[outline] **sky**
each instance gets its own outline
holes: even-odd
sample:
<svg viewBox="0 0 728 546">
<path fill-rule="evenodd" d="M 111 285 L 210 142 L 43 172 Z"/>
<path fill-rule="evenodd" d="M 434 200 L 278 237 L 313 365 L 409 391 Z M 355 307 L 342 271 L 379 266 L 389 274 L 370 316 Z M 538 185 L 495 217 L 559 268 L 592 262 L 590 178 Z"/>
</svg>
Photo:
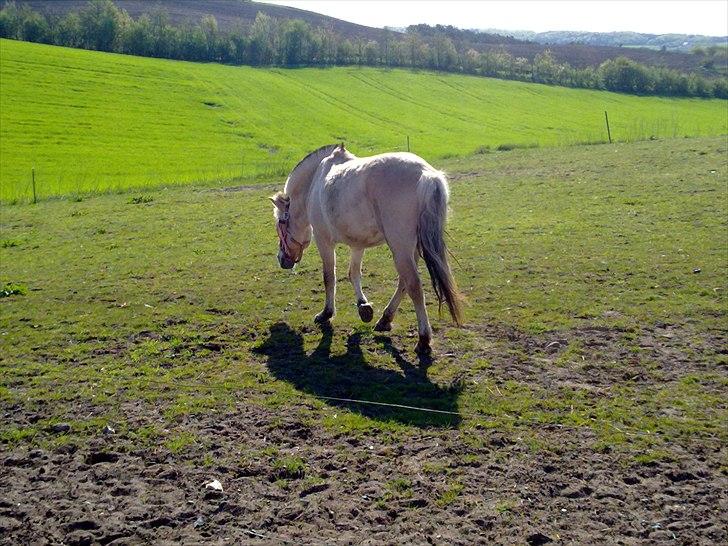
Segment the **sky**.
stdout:
<svg viewBox="0 0 728 546">
<path fill-rule="evenodd" d="M 539 32 L 551 30 L 593 31 L 597 32 L 628 31 L 656 34 L 674 33 L 728 36 L 728 0 L 474 0 L 262 0 L 267 2 L 295 7 L 374 27 L 403 27 L 419 23 L 451 25 L 461 28 L 476 29 L 530 30 Z"/>
</svg>

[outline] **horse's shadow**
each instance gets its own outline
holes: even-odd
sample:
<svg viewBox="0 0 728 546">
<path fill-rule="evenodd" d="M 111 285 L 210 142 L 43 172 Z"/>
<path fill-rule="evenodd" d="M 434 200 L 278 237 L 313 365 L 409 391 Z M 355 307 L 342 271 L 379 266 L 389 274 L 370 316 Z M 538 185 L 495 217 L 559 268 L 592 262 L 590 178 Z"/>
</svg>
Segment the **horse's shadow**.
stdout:
<svg viewBox="0 0 728 546">
<path fill-rule="evenodd" d="M 380 421 L 390 421 L 422 427 L 455 427 L 460 421 L 457 406 L 457 399 L 461 390 L 460 386 L 442 387 L 428 380 L 425 365 L 414 365 L 393 345 L 389 337 L 379 335 L 374 338 L 397 364 L 400 370 L 374 366 L 368 363 L 361 347 L 361 333 L 350 334 L 346 341 L 346 354 L 330 355 L 334 332 L 329 324 L 321 328 L 322 336 L 318 345 L 310 355 L 305 353 L 303 336 L 285 323 L 277 323 L 271 327 L 268 338 L 253 349 L 256 353 L 267 357 L 267 367 L 276 378 L 291 383 L 296 389 L 321 398 L 328 404 L 347 409 Z M 443 413 L 407 409 L 400 406 L 407 406 L 437 410 Z M 354 402 L 350 400 L 377 402 L 383 405 Z M 335 400 L 331 398 L 346 399 L 350 401 Z"/>
</svg>

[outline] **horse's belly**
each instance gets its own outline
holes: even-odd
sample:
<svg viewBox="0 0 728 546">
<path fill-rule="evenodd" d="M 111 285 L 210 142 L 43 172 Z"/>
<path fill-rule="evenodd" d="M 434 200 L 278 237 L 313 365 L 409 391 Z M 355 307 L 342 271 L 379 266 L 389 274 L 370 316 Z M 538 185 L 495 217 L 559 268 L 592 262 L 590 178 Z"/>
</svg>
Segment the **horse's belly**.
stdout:
<svg viewBox="0 0 728 546">
<path fill-rule="evenodd" d="M 381 230 L 376 212 L 366 196 L 356 191 L 350 191 L 354 188 L 341 189 L 344 191 L 334 191 L 330 193 L 327 202 L 327 220 L 335 240 L 356 247 L 369 247 L 381 244 L 384 240 L 384 235 Z"/>
<path fill-rule="evenodd" d="M 343 222 L 337 222 L 336 231 L 340 241 L 350 246 L 357 247 L 369 247 L 376 246 L 384 242 L 384 235 L 381 230 L 374 214 L 365 216 L 361 214 L 353 214 L 350 218 Z"/>
</svg>

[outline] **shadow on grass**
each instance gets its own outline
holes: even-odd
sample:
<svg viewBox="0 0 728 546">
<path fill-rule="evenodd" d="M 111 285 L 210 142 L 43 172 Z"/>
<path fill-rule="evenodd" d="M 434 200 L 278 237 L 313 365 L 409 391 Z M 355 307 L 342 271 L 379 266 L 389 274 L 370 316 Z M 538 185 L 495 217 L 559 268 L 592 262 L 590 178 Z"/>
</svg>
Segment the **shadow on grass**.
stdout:
<svg viewBox="0 0 728 546">
<path fill-rule="evenodd" d="M 327 404 L 348 409 L 373 419 L 423 427 L 456 427 L 461 419 L 458 414 L 457 401 L 461 387 L 444 388 L 431 382 L 426 375 L 426 361 L 414 366 L 392 343 L 388 336 L 379 335 L 374 338 L 392 357 L 402 371 L 376 367 L 368 364 L 361 348 L 361 334 L 355 333 L 348 336 L 346 343 L 347 351 L 342 355 L 330 355 L 334 329 L 330 326 L 321 327 L 322 337 L 316 349 L 309 355 L 305 353 L 302 335 L 283 322 L 271 326 L 268 338 L 254 349 L 256 353 L 266 356 L 268 369 L 276 378 L 290 383 L 297 389 L 315 396 L 353 399 L 439 410 L 453 413 L 436 413 L 392 407 L 324 399 Z"/>
</svg>

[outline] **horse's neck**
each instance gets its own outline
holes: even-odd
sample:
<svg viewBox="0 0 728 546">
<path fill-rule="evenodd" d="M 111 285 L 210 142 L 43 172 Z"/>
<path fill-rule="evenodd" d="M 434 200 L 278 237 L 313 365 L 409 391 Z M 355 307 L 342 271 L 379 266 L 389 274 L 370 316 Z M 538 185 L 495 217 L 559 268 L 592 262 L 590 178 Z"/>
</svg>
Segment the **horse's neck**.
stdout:
<svg viewBox="0 0 728 546">
<path fill-rule="evenodd" d="M 292 204 L 295 203 L 296 214 L 304 224 L 308 224 L 308 215 L 309 197 L 313 181 L 314 175 L 321 161 L 327 154 L 315 154 L 308 158 L 302 163 L 298 165 L 290 175 L 286 185 L 285 192 L 290 196 Z"/>
</svg>

